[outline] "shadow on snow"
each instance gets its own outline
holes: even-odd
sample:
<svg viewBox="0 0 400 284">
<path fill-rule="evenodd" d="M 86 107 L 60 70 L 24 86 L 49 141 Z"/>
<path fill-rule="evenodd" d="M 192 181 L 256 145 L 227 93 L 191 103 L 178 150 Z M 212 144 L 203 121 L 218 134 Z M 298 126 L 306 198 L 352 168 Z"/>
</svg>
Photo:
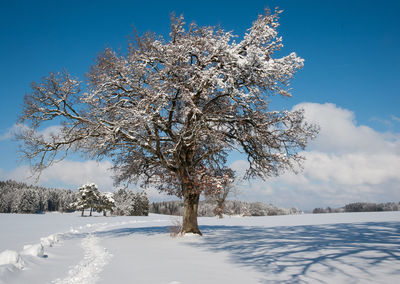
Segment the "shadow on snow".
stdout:
<svg viewBox="0 0 400 284">
<path fill-rule="evenodd" d="M 184 244 L 212 252 L 228 252 L 229 261 L 235 264 L 252 268 L 263 273 L 265 277 L 261 282 L 297 283 L 315 281 L 322 283 L 332 275 L 341 275 L 341 279 L 354 280 L 361 275 L 366 279 L 372 280 L 374 276 L 374 268 L 380 265 L 384 265 L 385 269 L 390 268 L 388 273 L 400 277 L 400 222 L 370 222 L 364 223 L 271 227 L 227 226 L 199 226 L 204 235 L 200 240 L 184 242 Z M 146 234 L 151 235 L 168 233 L 168 226 L 157 227 L 121 228 L 93 233 L 98 237 L 110 237 L 115 238 L 138 234 Z"/>
<path fill-rule="evenodd" d="M 329 273 L 333 276 L 341 275 L 341 279 L 353 279 L 362 275 L 370 280 L 374 275 L 373 269 L 382 264 L 387 268 L 391 269 L 390 273 L 400 278 L 400 222 L 391 222 L 379 223 L 369 222 L 365 223 L 275 227 L 271 228 L 259 227 L 223 227 L 205 226 L 201 228 L 205 235 L 203 242 L 190 244 L 212 251 L 223 251 L 228 252 L 230 261 L 245 266 L 250 266 L 264 273 L 266 283 L 276 280 L 280 283 L 293 283 L 314 281 L 323 282 L 329 278 Z"/>
</svg>

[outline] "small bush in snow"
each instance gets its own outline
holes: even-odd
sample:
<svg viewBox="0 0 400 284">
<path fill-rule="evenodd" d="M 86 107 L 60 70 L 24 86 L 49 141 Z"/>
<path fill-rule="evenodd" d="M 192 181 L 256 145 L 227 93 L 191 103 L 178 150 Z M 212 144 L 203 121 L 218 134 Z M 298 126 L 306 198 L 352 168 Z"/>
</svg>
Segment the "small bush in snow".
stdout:
<svg viewBox="0 0 400 284">
<path fill-rule="evenodd" d="M 176 236 L 180 235 L 182 227 L 182 222 L 181 218 L 178 217 L 173 220 L 172 221 L 172 225 L 168 227 L 170 234 L 171 237 L 178 237 Z"/>
</svg>

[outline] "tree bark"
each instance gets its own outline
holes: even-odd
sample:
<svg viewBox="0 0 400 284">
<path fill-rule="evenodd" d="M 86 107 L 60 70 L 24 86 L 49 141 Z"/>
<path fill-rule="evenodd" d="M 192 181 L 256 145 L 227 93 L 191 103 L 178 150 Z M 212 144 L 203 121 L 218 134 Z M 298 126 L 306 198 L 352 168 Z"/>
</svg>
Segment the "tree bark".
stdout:
<svg viewBox="0 0 400 284">
<path fill-rule="evenodd" d="M 197 218 L 198 207 L 200 195 L 199 193 L 192 193 L 186 192 L 184 195 L 184 210 L 182 226 L 181 230 L 181 234 L 190 233 L 192 233 L 202 235 L 198 227 Z"/>
<path fill-rule="evenodd" d="M 223 218 L 223 214 L 225 205 L 225 200 L 223 201 L 217 201 L 217 207 L 215 208 L 215 212 L 221 220 Z"/>
</svg>

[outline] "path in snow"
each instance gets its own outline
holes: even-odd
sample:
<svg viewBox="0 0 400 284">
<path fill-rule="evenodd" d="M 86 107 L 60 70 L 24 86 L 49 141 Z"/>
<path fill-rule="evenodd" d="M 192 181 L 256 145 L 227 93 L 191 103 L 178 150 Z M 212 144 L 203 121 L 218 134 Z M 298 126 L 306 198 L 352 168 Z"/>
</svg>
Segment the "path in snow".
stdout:
<svg viewBox="0 0 400 284">
<path fill-rule="evenodd" d="M 81 241 L 81 246 L 84 251 L 84 258 L 76 265 L 68 271 L 68 276 L 63 279 L 58 279 L 51 282 L 57 284 L 90 284 L 95 283 L 99 278 L 99 274 L 103 268 L 109 261 L 112 256 L 107 250 L 99 245 L 99 239 L 90 234 Z"/>
<path fill-rule="evenodd" d="M 84 256 L 82 260 L 68 271 L 68 276 L 64 278 L 58 278 L 50 283 L 55 284 L 92 284 L 97 283 L 100 278 L 99 275 L 113 256 L 108 250 L 100 245 L 101 236 L 103 232 L 115 227 L 132 225 L 140 227 L 145 226 L 150 220 L 129 220 L 129 221 L 105 223 L 86 224 L 86 228 L 81 226 L 76 229 L 70 228 L 71 235 L 82 236 L 81 231 L 84 230 L 88 230 L 92 232 L 87 233 L 86 237 L 82 239 L 80 245 L 84 252 Z M 156 223 L 163 223 L 167 220 L 152 220 L 154 226 Z"/>
<path fill-rule="evenodd" d="M 0 234 L 0 243 L 6 248 L 12 248 L 16 250 L 0 250 L 0 284 L 12 284 L 27 283 L 34 284 L 51 283 L 55 284 L 72 283 L 86 283 L 90 284 L 95 283 L 101 278 L 100 273 L 109 262 L 112 256 L 99 242 L 103 242 L 101 233 L 116 227 L 132 226 L 137 227 L 147 227 L 150 221 L 151 226 L 161 226 L 169 223 L 170 216 L 144 217 L 111 217 L 95 216 L 91 218 L 82 218 L 77 214 L 49 214 L 41 215 L 42 218 L 34 218 L 30 215 L 0 214 L 0 227 L 6 227 L 10 229 Z M 25 232 L 35 232 L 34 237 Z M 43 237 L 43 233 L 47 234 L 51 232 L 53 234 Z M 54 228 L 60 229 L 63 231 L 54 232 Z M 18 224 L 15 228 L 12 221 Z M 24 226 L 25 222 L 29 225 Z M 54 223 L 55 227 L 51 229 Z"/>
</svg>

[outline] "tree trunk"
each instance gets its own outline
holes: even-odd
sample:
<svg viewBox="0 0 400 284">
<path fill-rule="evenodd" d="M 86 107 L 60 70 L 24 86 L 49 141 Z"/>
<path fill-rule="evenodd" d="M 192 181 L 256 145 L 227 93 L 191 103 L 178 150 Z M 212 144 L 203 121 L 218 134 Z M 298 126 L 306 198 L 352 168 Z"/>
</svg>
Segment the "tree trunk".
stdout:
<svg viewBox="0 0 400 284">
<path fill-rule="evenodd" d="M 182 234 L 188 233 L 192 233 L 202 235 L 198 227 L 197 218 L 197 214 L 200 195 L 199 193 L 190 193 L 188 192 L 184 194 L 184 210 L 182 226 L 181 231 Z"/>
<path fill-rule="evenodd" d="M 223 218 L 223 214 L 225 205 L 225 202 L 223 201 L 217 201 L 217 206 L 214 211 L 218 216 L 221 220 Z"/>
<path fill-rule="evenodd" d="M 90 208 L 90 212 L 89 216 L 92 216 L 92 207 Z"/>
<path fill-rule="evenodd" d="M 82 209 L 81 215 L 83 218 L 84 214 L 84 209 Z"/>
</svg>

